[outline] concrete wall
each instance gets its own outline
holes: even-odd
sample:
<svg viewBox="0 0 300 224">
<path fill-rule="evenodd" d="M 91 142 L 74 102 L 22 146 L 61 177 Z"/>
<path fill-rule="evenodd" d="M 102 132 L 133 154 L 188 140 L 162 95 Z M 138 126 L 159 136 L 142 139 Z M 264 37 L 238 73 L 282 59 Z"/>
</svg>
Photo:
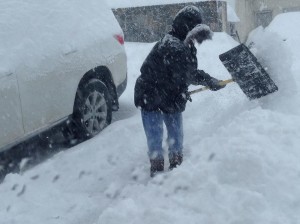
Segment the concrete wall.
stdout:
<svg viewBox="0 0 300 224">
<path fill-rule="evenodd" d="M 201 8 L 203 12 L 204 18 L 204 23 L 210 26 L 213 31 L 226 31 L 227 25 L 226 3 L 217 1 L 205 1 L 207 2 L 186 3 L 178 4 L 160 5 L 139 7 L 112 9 L 123 30 L 125 36 L 125 40 L 131 42 L 153 42 L 157 41 L 167 33 L 171 30 L 171 27 L 173 19 L 180 9 L 181 9 L 187 5 L 194 5 Z"/>
<path fill-rule="evenodd" d="M 275 16 L 281 13 L 293 11 L 300 11 L 300 0 L 236 0 L 236 12 L 239 17 L 241 21 L 236 26 L 239 35 L 242 42 L 245 42 L 250 31 L 251 31 L 260 25 L 266 26 Z"/>
</svg>

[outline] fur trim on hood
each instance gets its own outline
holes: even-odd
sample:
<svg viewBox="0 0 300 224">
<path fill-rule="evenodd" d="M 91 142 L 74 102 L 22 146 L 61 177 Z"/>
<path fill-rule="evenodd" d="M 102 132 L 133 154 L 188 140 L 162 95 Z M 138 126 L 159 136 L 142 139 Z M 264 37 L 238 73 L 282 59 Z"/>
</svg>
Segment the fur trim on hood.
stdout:
<svg viewBox="0 0 300 224">
<path fill-rule="evenodd" d="M 207 25 L 203 24 L 199 24 L 190 31 L 188 33 L 184 41 L 185 46 L 186 45 L 189 45 L 196 41 L 199 44 L 206 40 L 210 40 L 212 39 L 213 33 Z"/>
</svg>

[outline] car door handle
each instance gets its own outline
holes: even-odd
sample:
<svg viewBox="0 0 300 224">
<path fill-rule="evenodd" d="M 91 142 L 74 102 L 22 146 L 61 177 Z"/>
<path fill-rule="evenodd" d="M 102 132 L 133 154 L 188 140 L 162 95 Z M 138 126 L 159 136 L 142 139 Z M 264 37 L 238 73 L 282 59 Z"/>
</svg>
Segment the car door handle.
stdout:
<svg viewBox="0 0 300 224">
<path fill-rule="evenodd" d="M 5 72 L 0 74 L 0 78 L 3 77 L 8 77 L 13 75 L 13 72 Z"/>
<path fill-rule="evenodd" d="M 75 53 L 79 50 L 75 49 L 74 49 L 64 52 L 64 55 L 67 56 Z"/>
</svg>

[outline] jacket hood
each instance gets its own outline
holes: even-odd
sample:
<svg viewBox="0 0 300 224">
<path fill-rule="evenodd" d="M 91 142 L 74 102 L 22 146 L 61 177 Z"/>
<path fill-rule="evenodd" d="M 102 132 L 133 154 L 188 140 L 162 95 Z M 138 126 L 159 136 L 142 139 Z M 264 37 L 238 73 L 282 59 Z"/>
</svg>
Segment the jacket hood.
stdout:
<svg viewBox="0 0 300 224">
<path fill-rule="evenodd" d="M 189 31 L 190 31 L 197 25 L 202 23 L 202 15 L 201 11 L 198 7 L 194 6 L 186 6 L 178 12 L 174 19 L 172 26 L 172 30 L 171 33 L 178 38 L 183 41 L 186 37 Z"/>
</svg>

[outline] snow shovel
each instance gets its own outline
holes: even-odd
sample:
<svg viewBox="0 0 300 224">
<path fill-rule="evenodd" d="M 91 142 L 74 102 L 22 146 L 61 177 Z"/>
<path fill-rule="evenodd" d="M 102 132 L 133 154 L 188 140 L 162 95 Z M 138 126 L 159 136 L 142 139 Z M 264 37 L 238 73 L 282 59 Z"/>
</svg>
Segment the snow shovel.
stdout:
<svg viewBox="0 0 300 224">
<path fill-rule="evenodd" d="M 278 88 L 265 70 L 258 61 L 257 59 L 244 44 L 241 44 L 236 47 L 220 55 L 219 57 L 225 67 L 231 75 L 232 79 L 226 80 L 219 83 L 221 85 L 225 85 L 232 82 L 236 82 L 248 98 L 251 100 L 260 98 L 274 92 L 278 90 Z M 203 91 L 209 89 L 208 87 L 204 87 L 190 92 L 188 93 L 192 94 Z"/>
</svg>

